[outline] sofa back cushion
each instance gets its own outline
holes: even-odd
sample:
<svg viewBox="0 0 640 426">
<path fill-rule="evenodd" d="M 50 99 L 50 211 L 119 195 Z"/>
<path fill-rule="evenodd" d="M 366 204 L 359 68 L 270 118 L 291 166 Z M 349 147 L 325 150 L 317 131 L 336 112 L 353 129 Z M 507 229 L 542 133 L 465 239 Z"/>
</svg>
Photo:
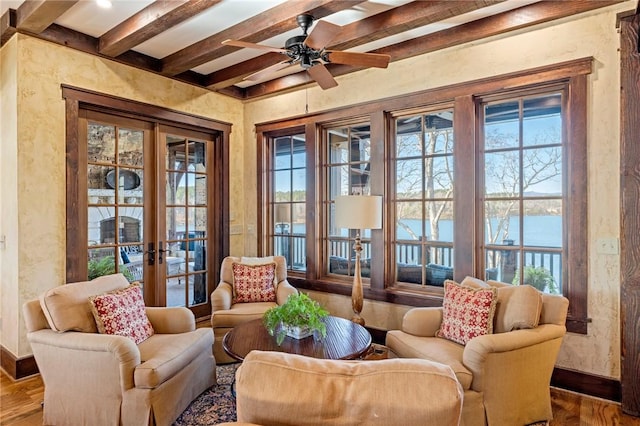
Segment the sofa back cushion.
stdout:
<svg viewBox="0 0 640 426">
<path fill-rule="evenodd" d="M 446 426 L 459 424 L 463 392 L 450 367 L 426 360 L 401 358 L 382 360 L 360 361 L 327 360 L 277 352 L 251 351 L 237 371 L 236 380 L 238 421 L 258 424 L 333 425 L 397 425 L 420 424 Z"/>
<path fill-rule="evenodd" d="M 67 284 L 53 288 L 40 296 L 40 305 L 51 329 L 59 332 L 76 331 L 94 333 L 98 332 L 89 301 L 89 297 L 128 287 L 129 283 L 123 274 L 114 274 L 95 278 L 94 280 Z"/>
</svg>

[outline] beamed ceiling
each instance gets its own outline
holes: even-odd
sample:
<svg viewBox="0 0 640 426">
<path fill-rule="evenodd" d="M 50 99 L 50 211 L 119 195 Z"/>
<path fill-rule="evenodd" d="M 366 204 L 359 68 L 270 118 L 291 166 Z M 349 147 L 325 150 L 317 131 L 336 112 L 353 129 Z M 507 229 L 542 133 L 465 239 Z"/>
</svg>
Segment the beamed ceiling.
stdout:
<svg viewBox="0 0 640 426">
<path fill-rule="evenodd" d="M 388 54 L 392 62 L 501 34 L 615 4 L 623 1 L 574 0 L 550 1 L 526 0 L 468 0 L 427 1 L 393 0 L 346 1 L 316 0 L 112 0 L 112 8 L 102 10 L 94 0 L 1 0 L 0 41 L 3 45 L 16 33 L 26 34 L 237 98 L 247 100 L 317 83 L 297 64 L 257 80 L 244 80 L 247 76 L 287 59 L 282 53 L 223 45 L 223 41 L 230 39 L 282 48 L 288 38 L 303 34 L 296 21 L 297 15 L 307 13 L 320 20 L 341 26 L 340 30 L 325 48 L 332 50 Z M 335 78 L 364 68 L 329 63 L 325 66 Z M 328 90 L 341 90 L 339 86 Z"/>
</svg>

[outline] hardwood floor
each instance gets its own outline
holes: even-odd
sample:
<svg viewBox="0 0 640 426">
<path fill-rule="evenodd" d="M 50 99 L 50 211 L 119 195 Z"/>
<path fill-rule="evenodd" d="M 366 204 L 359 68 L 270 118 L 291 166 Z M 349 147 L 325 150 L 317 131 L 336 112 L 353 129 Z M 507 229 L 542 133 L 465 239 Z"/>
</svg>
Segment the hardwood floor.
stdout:
<svg viewBox="0 0 640 426">
<path fill-rule="evenodd" d="M 566 391 L 552 388 L 551 392 L 554 416 L 554 420 L 550 422 L 550 426 L 640 426 L 640 418 L 633 417 L 623 414 L 619 404 Z M 0 374 L 0 425 L 23 426 L 29 426 L 42 425 L 42 416 L 43 384 L 39 375 L 14 382 L 3 370 Z"/>
</svg>

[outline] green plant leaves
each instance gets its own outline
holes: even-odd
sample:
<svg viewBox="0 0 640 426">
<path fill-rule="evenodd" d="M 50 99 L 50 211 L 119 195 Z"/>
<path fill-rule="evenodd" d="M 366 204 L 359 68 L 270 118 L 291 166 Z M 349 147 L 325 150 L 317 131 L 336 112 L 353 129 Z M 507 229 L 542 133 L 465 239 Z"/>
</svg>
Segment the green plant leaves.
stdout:
<svg viewBox="0 0 640 426">
<path fill-rule="evenodd" d="M 263 322 L 270 335 L 276 337 L 276 341 L 279 346 L 282 343 L 286 334 L 285 329 L 280 325 L 285 324 L 296 327 L 307 327 L 314 331 L 318 331 L 322 337 L 326 337 L 326 324 L 322 320 L 330 314 L 318 302 L 313 300 L 303 293 L 300 293 L 289 296 L 285 304 L 269 309 L 263 316 Z"/>
</svg>

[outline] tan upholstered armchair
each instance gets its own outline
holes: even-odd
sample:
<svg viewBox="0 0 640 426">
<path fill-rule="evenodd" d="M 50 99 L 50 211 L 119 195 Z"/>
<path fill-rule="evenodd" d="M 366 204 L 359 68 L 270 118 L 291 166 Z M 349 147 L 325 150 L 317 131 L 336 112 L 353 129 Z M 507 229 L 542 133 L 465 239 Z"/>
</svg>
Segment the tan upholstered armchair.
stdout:
<svg viewBox="0 0 640 426">
<path fill-rule="evenodd" d="M 43 295 L 39 299 L 27 302 L 23 307 L 29 341 L 45 386 L 43 423 L 49 425 L 170 425 L 199 394 L 216 383 L 215 360 L 210 352 L 214 337 L 207 328 L 196 329 L 194 314 L 186 308 L 146 308 L 146 314 L 153 327 L 155 334 L 138 344 L 128 337 L 109 334 L 99 334 L 88 301 L 89 297 L 125 288 L 130 284 L 122 274 L 98 277 L 92 281 L 57 286 Z"/>
<path fill-rule="evenodd" d="M 214 332 L 215 340 L 213 348 L 214 355 L 218 363 L 227 363 L 236 361 L 225 352 L 222 345 L 223 336 L 236 325 L 256 319 L 262 318 L 263 314 L 270 308 L 284 303 L 290 294 L 296 294 L 297 290 L 287 281 L 287 275 L 286 260 L 284 256 L 278 256 L 258 258 L 229 257 L 224 258 L 220 270 L 220 282 L 211 295 L 212 310 L 211 323 Z M 272 262 L 276 264 L 275 272 L 277 284 L 276 289 L 277 301 L 273 302 L 233 303 L 233 263 L 243 263 L 255 265 L 265 264 Z"/>
<path fill-rule="evenodd" d="M 263 425 L 297 426 L 314 425 L 369 426 L 378 425 L 391 426 L 420 425 L 455 426 L 459 424 L 462 402 L 462 390 L 449 366 L 418 359 L 393 359 L 370 361 L 352 361 L 319 359 L 278 352 L 251 351 L 245 359 L 236 374 L 237 416 L 239 422 Z"/>
<path fill-rule="evenodd" d="M 550 379 L 562 341 L 566 331 L 565 324 L 569 300 L 563 297 L 541 293 L 529 286 L 512 286 L 490 281 L 497 289 L 498 302 L 494 317 L 494 333 L 473 338 L 464 345 L 436 336 L 443 318 L 443 308 L 414 308 L 405 313 L 401 329 L 387 332 L 386 345 L 399 357 L 421 358 L 446 364 L 452 368 L 464 390 L 462 426 L 521 426 L 540 421 L 550 420 L 552 416 L 550 397 Z M 518 329 L 512 327 L 533 327 Z"/>
</svg>

